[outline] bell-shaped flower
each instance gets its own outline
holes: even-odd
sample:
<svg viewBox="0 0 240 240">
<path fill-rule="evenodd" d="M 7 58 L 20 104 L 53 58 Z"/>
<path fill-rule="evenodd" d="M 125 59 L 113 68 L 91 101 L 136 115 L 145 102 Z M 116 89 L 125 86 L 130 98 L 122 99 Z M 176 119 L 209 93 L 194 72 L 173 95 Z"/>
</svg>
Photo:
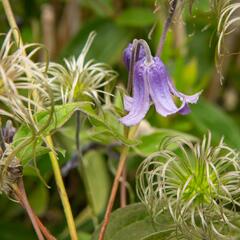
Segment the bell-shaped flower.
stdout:
<svg viewBox="0 0 240 240">
<path fill-rule="evenodd" d="M 123 56 L 123 60 L 128 70 L 130 69 L 130 64 L 132 56 L 133 50 L 133 45 L 131 42 L 126 49 L 124 51 Z M 145 57 L 146 54 L 145 53 L 143 46 L 140 45 L 139 53 L 136 60 L 137 61 Z"/>
<path fill-rule="evenodd" d="M 161 115 L 166 117 L 167 116 L 175 113 L 179 113 L 184 115 L 189 113 L 190 111 L 188 104 L 197 102 L 201 91 L 195 94 L 190 96 L 184 94 L 178 91 L 175 87 L 170 77 L 166 67 L 160 59 L 159 57 L 151 58 L 151 62 L 147 61 L 145 57 L 137 61 L 134 66 L 133 77 L 133 97 L 127 96 L 124 97 L 124 109 L 129 113 L 121 119 L 120 117 L 120 122 L 127 126 L 131 126 L 137 124 L 144 118 L 148 111 L 152 101 L 155 106 L 156 111 Z M 174 101 L 173 96 L 179 98 L 182 103 L 178 108 Z"/>
</svg>

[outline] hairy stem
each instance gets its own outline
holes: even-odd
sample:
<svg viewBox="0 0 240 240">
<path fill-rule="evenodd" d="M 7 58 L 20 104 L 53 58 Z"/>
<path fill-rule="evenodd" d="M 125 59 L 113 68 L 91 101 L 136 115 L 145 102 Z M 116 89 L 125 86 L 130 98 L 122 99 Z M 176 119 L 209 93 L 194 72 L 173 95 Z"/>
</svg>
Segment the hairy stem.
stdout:
<svg viewBox="0 0 240 240">
<path fill-rule="evenodd" d="M 164 26 L 164 28 L 160 39 L 159 44 L 156 55 L 157 56 L 161 57 L 160 56 L 162 52 L 163 46 L 166 39 L 166 36 L 171 23 L 175 12 L 178 0 L 173 0 L 170 6 L 169 14 Z"/>
<path fill-rule="evenodd" d="M 26 210 L 26 209 L 30 210 L 31 214 L 31 216 L 35 217 L 35 220 L 39 228 L 43 234 L 46 238 L 48 240 L 56 240 L 56 239 L 48 230 L 43 224 L 36 214 L 34 212 L 30 206 L 25 190 L 24 184 L 22 179 L 21 178 L 17 187 L 16 185 L 15 192 L 17 199 L 20 203 L 22 207 Z M 28 209 L 27 207 L 28 205 Z"/>
<path fill-rule="evenodd" d="M 24 186 L 22 179 L 20 179 L 18 186 L 14 189 L 17 197 L 24 208 L 25 208 L 28 215 L 32 223 L 34 229 L 36 233 L 39 240 L 44 240 L 44 238 L 37 222 L 35 216 L 31 207 L 28 201 L 28 198 L 27 198 Z"/>
<path fill-rule="evenodd" d="M 69 201 L 66 191 L 61 173 L 60 167 L 59 166 L 57 157 L 55 152 L 54 152 L 52 139 L 51 136 L 47 136 L 46 139 L 46 141 L 48 145 L 52 151 L 49 154 L 51 161 L 55 178 L 55 179 L 59 193 L 61 199 L 65 214 L 69 230 L 69 234 L 70 234 L 72 240 L 78 240 L 76 228 L 72 212 Z"/>
<path fill-rule="evenodd" d="M 106 229 L 110 219 L 110 215 L 114 204 L 118 188 L 120 179 L 125 165 L 129 150 L 129 146 L 125 145 L 122 148 L 120 156 L 120 158 L 116 174 L 114 180 L 112 188 L 110 197 L 108 203 L 104 218 L 103 223 L 101 227 L 99 235 L 98 240 L 104 240 L 104 237 Z M 130 130 L 129 128 L 128 139 L 130 139 L 134 138 L 134 137 L 138 127 L 138 125 L 134 127 L 133 126 Z"/>
<path fill-rule="evenodd" d="M 35 215 L 35 217 L 39 227 L 47 240 L 56 240 L 56 239 L 48 230 L 43 224 L 39 218 L 37 218 L 39 217 Z"/>
</svg>

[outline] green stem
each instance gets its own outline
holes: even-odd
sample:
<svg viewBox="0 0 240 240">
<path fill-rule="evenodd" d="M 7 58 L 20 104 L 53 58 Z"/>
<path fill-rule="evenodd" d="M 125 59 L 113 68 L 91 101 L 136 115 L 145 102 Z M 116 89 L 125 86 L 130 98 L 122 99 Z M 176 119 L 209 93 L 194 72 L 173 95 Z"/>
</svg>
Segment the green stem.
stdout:
<svg viewBox="0 0 240 240">
<path fill-rule="evenodd" d="M 5 12 L 10 26 L 13 30 L 14 29 L 16 30 L 13 32 L 15 40 L 16 40 L 17 43 L 18 41 L 21 48 L 23 46 L 23 42 L 21 36 L 18 34 L 19 30 L 18 26 L 17 26 L 15 18 L 13 14 L 13 12 L 11 8 L 11 6 L 9 2 L 9 0 L 2 0 L 2 2 L 4 9 Z"/>
<path fill-rule="evenodd" d="M 60 169 L 56 155 L 54 151 L 54 148 L 51 136 L 47 136 L 46 139 L 48 145 L 52 151 L 49 153 L 52 165 L 55 178 L 55 179 L 63 206 L 68 226 L 70 235 L 72 240 L 76 240 L 78 239 L 75 225 L 73 217 L 72 212 L 63 181 Z M 24 46 L 23 45 L 23 42 L 20 34 L 17 34 L 20 32 L 16 23 L 13 12 L 10 5 L 9 0 L 2 0 L 3 5 L 9 24 L 11 28 L 17 30 L 15 31 L 14 32 L 14 37 L 16 42 L 20 41 L 19 42 L 20 47 Z M 23 48 L 23 54 L 26 55 L 26 54 Z"/>
<path fill-rule="evenodd" d="M 107 207 L 103 223 L 101 227 L 99 235 L 98 240 L 104 240 L 104 237 L 106 229 L 110 219 L 110 216 L 113 206 L 116 196 L 119 185 L 119 181 L 123 172 L 124 167 L 125 165 L 129 150 L 129 146 L 125 145 L 124 145 L 121 150 L 120 158 L 119 163 L 116 174 L 114 180 L 112 188 L 111 193 Z M 138 127 L 138 124 L 137 126 L 130 128 L 129 131 L 127 129 L 126 133 L 128 137 L 128 139 L 130 139 L 134 138 L 136 132 Z"/>
<path fill-rule="evenodd" d="M 70 234 L 72 240 L 78 240 L 76 228 L 72 212 L 69 201 L 64 184 L 62 177 L 60 168 L 59 166 L 57 157 L 55 152 L 54 152 L 52 139 L 51 136 L 47 136 L 46 139 L 46 141 L 49 147 L 52 151 L 49 154 L 51 161 L 55 178 L 55 179 L 59 193 L 61 199 L 65 214 L 69 230 L 69 234 Z"/>
</svg>

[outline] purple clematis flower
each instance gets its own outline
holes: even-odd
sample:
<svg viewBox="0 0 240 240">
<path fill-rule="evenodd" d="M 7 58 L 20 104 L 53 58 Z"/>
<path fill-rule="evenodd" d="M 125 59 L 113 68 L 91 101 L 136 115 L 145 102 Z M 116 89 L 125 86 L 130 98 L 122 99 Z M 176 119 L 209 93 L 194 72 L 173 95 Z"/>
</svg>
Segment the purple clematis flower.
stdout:
<svg viewBox="0 0 240 240">
<path fill-rule="evenodd" d="M 178 112 L 179 113 L 184 115 L 189 113 L 190 111 L 188 104 L 197 102 L 201 91 L 191 96 L 186 95 L 178 91 L 175 87 L 171 79 L 165 66 L 159 57 L 151 58 L 150 62 L 146 61 L 146 57 L 140 57 L 139 53 L 139 60 L 135 63 L 134 67 L 133 78 L 133 97 L 127 96 L 124 97 L 124 109 L 129 112 L 127 115 L 122 118 L 120 118 L 120 122 L 127 126 L 137 125 L 146 115 L 150 107 L 151 102 L 153 102 L 156 110 L 159 114 L 163 116 L 167 116 Z M 172 96 L 178 97 L 182 103 L 180 107 L 176 106 Z"/>
<path fill-rule="evenodd" d="M 125 64 L 125 65 L 129 71 L 130 66 L 130 63 L 133 51 L 133 45 L 131 42 L 126 49 L 124 51 L 123 56 L 123 60 Z M 139 55 L 137 57 L 136 61 L 137 61 L 145 57 L 146 54 L 145 53 L 143 46 L 140 46 L 139 53 Z"/>
</svg>

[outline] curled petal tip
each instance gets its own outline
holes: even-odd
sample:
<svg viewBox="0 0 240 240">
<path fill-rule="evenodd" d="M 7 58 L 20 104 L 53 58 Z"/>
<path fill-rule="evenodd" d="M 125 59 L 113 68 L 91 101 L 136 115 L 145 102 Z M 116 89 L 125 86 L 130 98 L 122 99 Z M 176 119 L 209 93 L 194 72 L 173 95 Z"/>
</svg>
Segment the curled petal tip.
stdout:
<svg viewBox="0 0 240 240">
<path fill-rule="evenodd" d="M 182 115 L 186 115 L 190 113 L 191 111 L 187 103 L 185 103 L 182 108 L 177 112 Z"/>
</svg>

